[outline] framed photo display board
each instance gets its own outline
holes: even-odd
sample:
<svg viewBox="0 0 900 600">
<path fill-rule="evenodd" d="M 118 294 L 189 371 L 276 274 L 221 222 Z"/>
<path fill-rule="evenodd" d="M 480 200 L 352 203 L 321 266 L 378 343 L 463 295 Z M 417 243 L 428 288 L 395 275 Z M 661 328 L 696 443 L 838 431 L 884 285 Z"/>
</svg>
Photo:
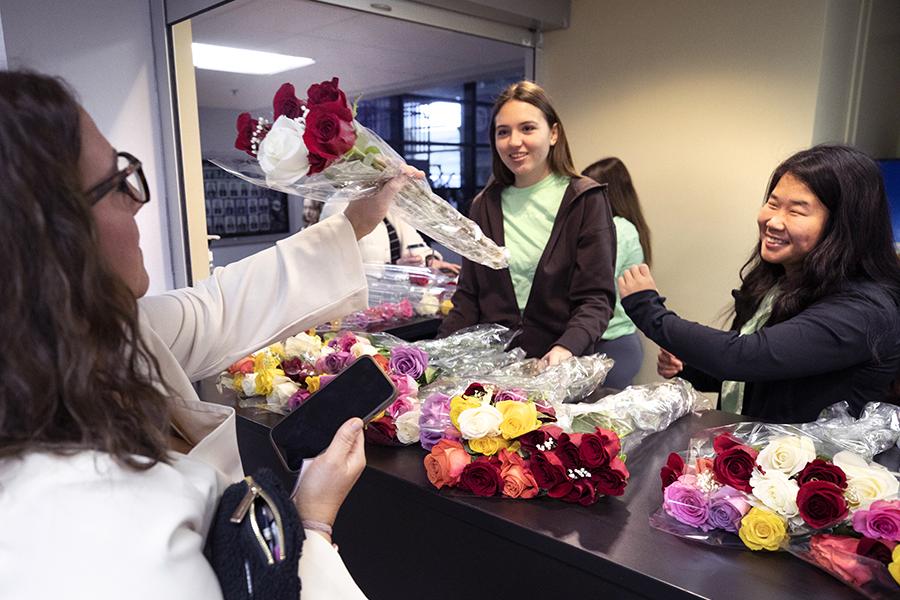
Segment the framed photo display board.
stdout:
<svg viewBox="0 0 900 600">
<path fill-rule="evenodd" d="M 208 234 L 229 238 L 264 235 L 289 232 L 288 196 L 284 193 L 253 185 L 234 176 L 208 161 L 203 160 L 203 168 L 207 229 Z"/>
</svg>

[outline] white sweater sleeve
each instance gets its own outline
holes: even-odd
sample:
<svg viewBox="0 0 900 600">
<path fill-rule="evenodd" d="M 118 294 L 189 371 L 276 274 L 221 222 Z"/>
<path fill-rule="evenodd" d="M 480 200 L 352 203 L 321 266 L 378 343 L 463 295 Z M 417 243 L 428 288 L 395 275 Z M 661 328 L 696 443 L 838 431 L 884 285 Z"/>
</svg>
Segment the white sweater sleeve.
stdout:
<svg viewBox="0 0 900 600">
<path fill-rule="evenodd" d="M 367 307 L 367 286 L 353 229 L 344 215 L 340 213 L 277 243 L 274 247 L 214 271 L 212 276 L 191 287 L 141 299 L 140 306 L 152 328 L 169 348 L 192 381 L 214 375 L 241 357 L 269 344 L 308 328 Z"/>
<path fill-rule="evenodd" d="M 351 577 L 337 551 L 319 534 L 310 530 L 306 530 L 299 567 L 299 571 L 301 582 L 301 600 L 365 600 L 365 596 Z"/>
</svg>

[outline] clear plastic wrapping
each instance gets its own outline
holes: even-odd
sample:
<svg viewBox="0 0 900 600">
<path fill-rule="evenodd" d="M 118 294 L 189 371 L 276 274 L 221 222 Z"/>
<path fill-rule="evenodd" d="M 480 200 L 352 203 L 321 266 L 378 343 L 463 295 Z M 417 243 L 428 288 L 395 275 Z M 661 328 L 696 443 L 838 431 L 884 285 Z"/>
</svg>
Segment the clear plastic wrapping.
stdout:
<svg viewBox="0 0 900 600">
<path fill-rule="evenodd" d="M 629 387 L 618 393 L 600 398 L 596 403 L 570 404 L 557 411 L 557 418 L 564 429 L 580 432 L 593 431 L 596 426 L 617 431 L 622 438 L 626 453 L 638 445 L 643 438 L 652 433 L 664 430 L 677 420 L 690 412 L 715 409 L 715 402 L 695 390 L 691 384 L 679 377 L 667 381 Z"/>
<path fill-rule="evenodd" d="M 450 299 L 455 289 L 455 282 L 446 275 L 428 268 L 386 264 L 364 264 L 369 294 L 368 308 L 348 315 L 340 319 L 320 325 L 317 329 L 320 333 L 345 329 L 365 331 L 371 328 L 400 323 L 421 317 L 437 317 L 445 315 L 451 307 Z"/>
<path fill-rule="evenodd" d="M 866 404 L 858 419 L 850 416 L 848 402 L 840 402 L 826 408 L 815 422 L 803 424 L 798 426 L 803 431 L 829 441 L 843 448 L 851 451 L 870 460 L 875 456 L 897 444 L 900 437 L 900 406 L 885 403 L 875 402 Z"/>
<path fill-rule="evenodd" d="M 429 354 L 432 366 L 440 368 L 444 377 L 467 378 L 475 379 L 520 360 L 524 360 L 524 351 L 518 348 L 506 352 L 506 348 L 516 333 L 503 326 L 494 324 L 482 324 L 463 329 L 445 338 L 416 342 L 415 345 Z"/>
<path fill-rule="evenodd" d="M 338 202 L 362 199 L 374 193 L 389 179 L 397 175 L 405 162 L 380 136 L 353 120 L 356 140 L 352 149 L 320 173 L 292 177 L 276 177 L 266 173 L 255 158 L 233 154 L 212 155 L 209 160 L 233 175 L 257 185 L 320 202 Z M 393 205 L 395 212 L 415 228 L 457 253 L 475 262 L 497 269 L 508 267 L 507 252 L 484 234 L 478 225 L 460 213 L 444 199 L 436 195 L 425 180 L 415 180 L 406 184 L 397 195 Z"/>
<path fill-rule="evenodd" d="M 799 558 L 825 571 L 871 600 L 896 600 L 900 594 L 900 582 L 893 579 L 890 572 L 883 561 L 863 554 L 859 554 L 859 540 L 855 537 L 827 534 L 817 534 L 792 539 L 787 547 L 787 551 Z"/>
</svg>

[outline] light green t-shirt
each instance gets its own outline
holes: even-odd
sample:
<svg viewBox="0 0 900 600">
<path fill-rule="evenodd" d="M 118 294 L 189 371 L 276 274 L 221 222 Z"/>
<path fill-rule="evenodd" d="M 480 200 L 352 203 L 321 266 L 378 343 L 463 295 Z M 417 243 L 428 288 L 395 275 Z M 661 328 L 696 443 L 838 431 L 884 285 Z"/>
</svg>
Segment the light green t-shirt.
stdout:
<svg viewBox="0 0 900 600">
<path fill-rule="evenodd" d="M 627 268 L 642 263 L 644 259 L 643 250 L 641 246 L 637 229 L 631 222 L 622 217 L 614 216 L 613 221 L 616 230 L 617 250 L 615 270 L 615 276 L 617 280 Z M 636 332 L 636 327 L 625 312 L 621 304 L 618 289 L 616 284 L 616 302 L 612 317 L 606 330 L 602 336 L 603 340 L 611 340 Z"/>
<path fill-rule="evenodd" d="M 507 187 L 501 193 L 501 203 L 503 215 L 505 244 L 510 253 L 509 268 L 516 295 L 519 311 L 524 310 L 529 296 L 536 268 L 551 234 L 552 228 L 564 194 L 570 182 L 569 178 L 554 174 L 550 174 L 538 183 L 525 188 Z"/>
</svg>

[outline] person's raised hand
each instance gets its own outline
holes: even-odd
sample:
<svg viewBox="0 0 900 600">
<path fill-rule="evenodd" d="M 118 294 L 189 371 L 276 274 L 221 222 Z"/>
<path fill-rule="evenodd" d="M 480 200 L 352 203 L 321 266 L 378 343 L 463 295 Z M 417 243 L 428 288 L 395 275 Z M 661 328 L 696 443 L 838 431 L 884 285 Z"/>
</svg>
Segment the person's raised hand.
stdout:
<svg viewBox="0 0 900 600">
<path fill-rule="evenodd" d="M 657 290 L 655 282 L 652 277 L 648 265 L 642 264 L 633 266 L 625 270 L 622 275 L 617 280 L 620 297 L 624 298 L 636 292 L 647 290 Z"/>
<path fill-rule="evenodd" d="M 411 179 L 424 179 L 425 175 L 422 171 L 404 164 L 398 174 L 384 183 L 378 190 L 369 196 L 351 201 L 344 211 L 354 230 L 357 240 L 368 234 L 384 219 L 395 196 Z"/>
<path fill-rule="evenodd" d="M 349 492 L 360 476 L 366 464 L 362 419 L 354 418 L 344 423 L 336 433 L 331 443 L 325 451 L 310 462 L 304 465 L 302 474 L 294 494 L 293 500 L 301 519 L 315 521 L 331 526 L 334 522 L 341 505 Z"/>
<path fill-rule="evenodd" d="M 657 363 L 657 371 L 659 375 L 667 379 L 672 378 L 682 371 L 684 367 L 684 363 L 674 355 L 660 347 Z"/>
</svg>

